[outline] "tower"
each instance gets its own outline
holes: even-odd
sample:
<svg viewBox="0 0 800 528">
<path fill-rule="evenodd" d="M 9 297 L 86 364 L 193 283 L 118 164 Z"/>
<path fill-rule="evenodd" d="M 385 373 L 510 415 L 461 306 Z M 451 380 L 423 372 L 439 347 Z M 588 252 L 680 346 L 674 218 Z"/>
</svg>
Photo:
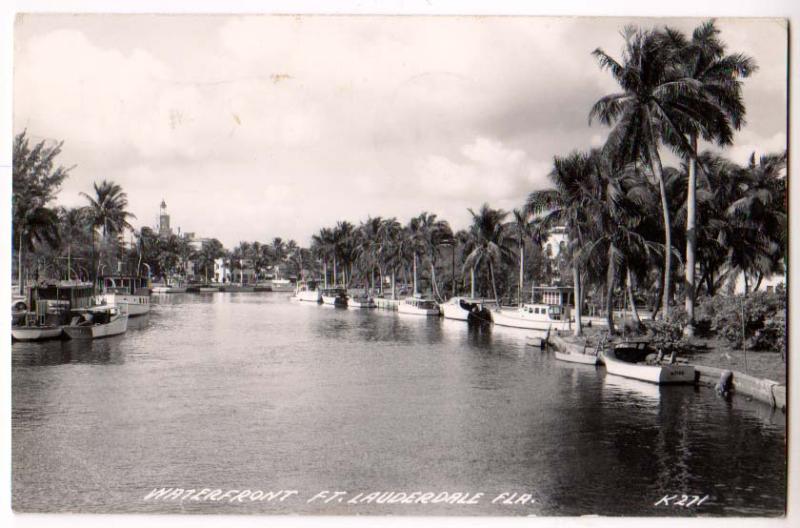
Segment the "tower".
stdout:
<svg viewBox="0 0 800 528">
<path fill-rule="evenodd" d="M 166 211 L 166 204 L 163 198 L 160 206 L 159 221 L 158 232 L 160 237 L 166 237 L 172 234 L 170 226 L 170 218 Z"/>
</svg>

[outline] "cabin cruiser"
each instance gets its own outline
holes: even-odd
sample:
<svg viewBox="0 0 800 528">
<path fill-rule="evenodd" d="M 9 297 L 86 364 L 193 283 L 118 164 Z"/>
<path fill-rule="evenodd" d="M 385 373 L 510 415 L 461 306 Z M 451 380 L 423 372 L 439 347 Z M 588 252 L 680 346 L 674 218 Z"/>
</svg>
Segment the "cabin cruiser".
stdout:
<svg viewBox="0 0 800 528">
<path fill-rule="evenodd" d="M 432 300 L 423 299 L 415 297 L 410 297 L 402 300 L 399 304 L 397 310 L 400 313 L 425 316 L 436 316 L 440 315 L 439 308 L 437 304 Z"/>
<path fill-rule="evenodd" d="M 348 302 L 347 294 L 345 288 L 328 288 L 321 291 L 321 295 L 322 303 L 328 305 L 341 306 L 346 307 Z"/>
<path fill-rule="evenodd" d="M 445 303 L 439 305 L 443 316 L 447 319 L 478 322 L 482 321 L 491 322 L 491 317 L 486 310 L 485 305 L 492 301 L 480 300 L 463 297 L 453 297 Z"/>
<path fill-rule="evenodd" d="M 126 332 L 128 324 L 128 315 L 123 308 L 102 305 L 90 308 L 72 311 L 73 316 L 69 325 L 63 327 L 64 333 L 71 339 L 93 339 L 118 335 Z"/>
<path fill-rule="evenodd" d="M 348 308 L 353 308 L 357 309 L 366 308 L 376 308 L 377 306 L 373 299 L 370 295 L 365 293 L 361 294 L 354 295 L 348 298 L 347 303 Z"/>
<path fill-rule="evenodd" d="M 649 348 L 646 341 L 627 341 L 608 345 L 601 353 L 602 360 L 606 367 L 606 371 L 610 374 L 647 382 L 659 384 L 674 383 L 695 383 L 695 367 L 677 359 L 674 352 L 668 358 L 664 358 L 661 352 L 657 353 Z"/>
<path fill-rule="evenodd" d="M 99 298 L 100 304 L 104 304 L 110 306 L 120 306 L 125 305 L 127 314 L 132 317 L 147 314 L 150 310 L 150 293 L 146 279 L 137 277 L 119 276 L 103 277 L 103 292 Z"/>
<path fill-rule="evenodd" d="M 300 281 L 298 284 L 292 299 L 300 301 L 318 303 L 322 302 L 321 293 L 314 281 Z"/>
<path fill-rule="evenodd" d="M 38 341 L 62 337 L 62 325 L 67 324 L 70 310 L 91 307 L 94 302 L 94 284 L 74 281 L 59 281 L 50 283 L 44 282 L 30 288 L 26 301 L 18 301 L 18 306 L 24 305 L 31 309 L 17 314 L 12 323 L 11 331 L 13 340 L 24 341 Z"/>
<path fill-rule="evenodd" d="M 569 318 L 568 307 L 560 305 L 548 304 L 524 304 L 517 308 L 496 309 L 491 312 L 492 320 L 495 325 L 532 330 L 569 330 Z"/>
<path fill-rule="evenodd" d="M 272 292 L 290 292 L 294 290 L 294 287 L 289 279 L 272 279 L 270 283 Z"/>
</svg>

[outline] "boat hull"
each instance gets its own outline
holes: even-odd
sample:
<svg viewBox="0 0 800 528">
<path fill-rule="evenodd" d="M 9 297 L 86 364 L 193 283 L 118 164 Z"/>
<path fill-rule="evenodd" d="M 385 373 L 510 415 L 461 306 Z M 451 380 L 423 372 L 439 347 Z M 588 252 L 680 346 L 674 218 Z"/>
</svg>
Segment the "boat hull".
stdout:
<svg viewBox="0 0 800 528">
<path fill-rule="evenodd" d="M 418 308 L 402 303 L 401 302 L 397 309 L 398 313 L 409 314 L 407 315 L 427 316 L 425 317 L 439 316 L 440 314 L 438 309 L 428 309 Z"/>
<path fill-rule="evenodd" d="M 295 297 L 298 301 L 307 302 L 317 303 L 321 302 L 321 296 L 319 291 L 301 291 L 296 294 Z"/>
<path fill-rule="evenodd" d="M 34 326 L 26 327 L 12 327 L 11 331 L 13 339 L 19 341 L 40 341 L 60 338 L 62 334 L 62 328 L 59 326 L 38 327 Z"/>
<path fill-rule="evenodd" d="M 597 355 L 590 354 L 567 353 L 556 351 L 555 356 L 557 360 L 574 363 L 584 364 L 591 365 L 595 365 L 599 364 L 599 359 Z"/>
<path fill-rule="evenodd" d="M 63 331 L 69 338 L 78 340 L 83 339 L 94 339 L 118 335 L 126 332 L 128 323 L 128 314 L 121 314 L 119 317 L 108 323 L 102 324 L 81 326 L 75 325 L 64 326 Z"/>
<path fill-rule="evenodd" d="M 328 296 L 324 295 L 320 298 L 322 298 L 322 303 L 326 305 L 339 306 L 347 306 L 347 300 L 338 296 Z"/>
<path fill-rule="evenodd" d="M 150 312 L 150 297 L 141 295 L 109 294 L 105 294 L 101 296 L 102 304 L 119 307 L 126 306 L 128 315 L 132 317 L 144 315 Z"/>
<path fill-rule="evenodd" d="M 492 322 L 496 325 L 520 329 L 546 331 L 549 329 L 558 330 L 564 330 L 568 329 L 567 323 L 562 321 L 555 321 L 548 319 L 537 319 L 518 316 L 516 311 L 512 312 L 501 310 L 495 310 L 491 312 Z"/>
<path fill-rule="evenodd" d="M 669 384 L 694 383 L 695 379 L 695 370 L 693 366 L 689 365 L 650 365 L 626 362 L 621 360 L 616 357 L 613 351 L 603 351 L 602 356 L 608 373 L 615 375 L 647 382 L 659 384 Z"/>
<path fill-rule="evenodd" d="M 365 309 L 376 308 L 376 304 L 372 301 L 360 301 L 349 299 L 347 303 L 348 308 L 359 309 Z"/>
<path fill-rule="evenodd" d="M 468 321 L 470 313 L 468 310 L 466 310 L 458 304 L 453 304 L 449 302 L 444 304 L 440 305 L 441 311 L 444 318 L 453 320 L 464 321 Z"/>
</svg>

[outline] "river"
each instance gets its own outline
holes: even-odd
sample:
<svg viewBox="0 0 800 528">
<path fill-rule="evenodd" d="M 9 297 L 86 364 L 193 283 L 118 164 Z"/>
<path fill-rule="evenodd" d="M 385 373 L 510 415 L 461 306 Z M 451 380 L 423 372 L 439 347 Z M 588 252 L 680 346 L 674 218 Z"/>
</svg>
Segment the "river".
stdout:
<svg viewBox="0 0 800 528">
<path fill-rule="evenodd" d="M 557 362 L 551 353 L 526 346 L 524 330 L 467 327 L 466 323 L 398 314 L 381 310 L 359 311 L 290 302 L 286 293 L 216 293 L 154 296 L 151 314 L 131 320 L 127 334 L 86 343 L 64 341 L 12 344 L 12 421 L 13 507 L 18 511 L 472 515 L 782 515 L 786 499 L 786 417 L 762 405 L 741 398 L 725 401 L 708 388 L 655 386 L 606 375 L 602 368 Z M 159 488 L 182 490 L 157 498 L 145 498 Z"/>
</svg>

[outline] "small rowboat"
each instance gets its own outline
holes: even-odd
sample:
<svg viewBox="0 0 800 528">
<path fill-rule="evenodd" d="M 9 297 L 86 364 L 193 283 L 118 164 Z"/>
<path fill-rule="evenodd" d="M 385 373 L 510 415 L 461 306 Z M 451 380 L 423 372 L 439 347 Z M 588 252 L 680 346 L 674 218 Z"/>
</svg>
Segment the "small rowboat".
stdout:
<svg viewBox="0 0 800 528">
<path fill-rule="evenodd" d="M 62 330 L 60 326 L 54 325 L 32 325 L 28 326 L 13 326 L 11 330 L 12 336 L 13 339 L 19 341 L 40 341 L 59 338 L 62 334 Z"/>
<path fill-rule="evenodd" d="M 118 335 L 126 332 L 128 324 L 128 313 L 122 313 L 118 307 L 99 306 L 88 309 L 75 311 L 78 315 L 71 321 L 70 325 L 62 327 L 64 332 L 70 339 L 93 339 Z"/>
<path fill-rule="evenodd" d="M 619 343 L 608 348 L 601 353 L 608 373 L 619 376 L 657 384 L 678 383 L 695 383 L 695 366 L 671 362 L 666 364 L 660 362 L 647 363 L 643 361 L 645 350 L 641 343 Z"/>
</svg>

